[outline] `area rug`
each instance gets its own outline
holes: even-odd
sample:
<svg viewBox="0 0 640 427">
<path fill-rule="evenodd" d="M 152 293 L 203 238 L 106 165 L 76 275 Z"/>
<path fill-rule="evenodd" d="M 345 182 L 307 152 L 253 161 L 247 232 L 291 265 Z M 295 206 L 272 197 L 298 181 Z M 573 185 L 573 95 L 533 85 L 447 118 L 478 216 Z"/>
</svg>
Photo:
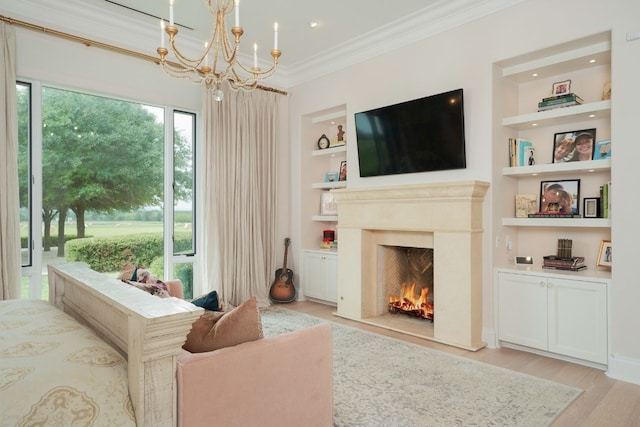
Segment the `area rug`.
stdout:
<svg viewBox="0 0 640 427">
<path fill-rule="evenodd" d="M 333 330 L 334 358 L 334 426 L 341 427 L 470 426 L 528 426 L 535 427 L 548 426 L 581 393 L 579 389 L 409 343 L 273 306 L 260 311 L 265 337 L 275 335 L 320 323 L 331 323 Z"/>
</svg>

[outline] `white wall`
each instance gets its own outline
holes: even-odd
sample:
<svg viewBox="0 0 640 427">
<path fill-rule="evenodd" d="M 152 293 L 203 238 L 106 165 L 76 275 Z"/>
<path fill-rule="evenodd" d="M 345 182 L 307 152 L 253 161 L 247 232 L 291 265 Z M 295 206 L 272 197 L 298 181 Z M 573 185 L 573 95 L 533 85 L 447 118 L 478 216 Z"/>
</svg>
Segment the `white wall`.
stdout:
<svg viewBox="0 0 640 427">
<path fill-rule="evenodd" d="M 302 174 L 295 159 L 305 154 L 311 144 L 300 140 L 300 116 L 342 104 L 347 105 L 347 129 L 349 176 L 349 187 L 362 187 L 445 181 L 477 180 L 492 182 L 492 169 L 504 167 L 504 156 L 492 156 L 492 66 L 495 62 L 604 31 L 612 31 L 613 81 L 612 138 L 615 142 L 612 178 L 615 188 L 615 212 L 612 235 L 616 253 L 611 306 L 611 343 L 612 357 L 609 375 L 640 383 L 640 341 L 636 336 L 640 321 L 636 314 L 640 298 L 640 281 L 635 273 L 633 257 L 636 251 L 633 237 L 639 237 L 634 218 L 638 211 L 638 198 L 617 195 L 638 194 L 630 187 L 640 176 L 636 162 L 640 152 L 632 127 L 640 86 L 633 77 L 640 76 L 640 41 L 626 42 L 627 31 L 640 30 L 640 2 L 633 0 L 617 0 L 606 2 L 595 0 L 572 1 L 528 0 L 503 11 L 330 75 L 290 88 L 290 128 L 293 174 Z M 354 113 L 365 110 L 455 89 L 461 87 L 465 89 L 465 117 L 467 152 L 467 169 L 463 170 L 361 179 L 358 175 Z M 483 325 L 488 335 L 493 330 L 492 239 L 491 200 L 491 188 L 484 205 L 484 220 Z M 301 240 L 300 206 L 293 205 L 292 209 L 294 221 L 294 239 Z M 295 176 L 292 182 L 292 200 L 296 200 L 301 189 Z"/>
</svg>

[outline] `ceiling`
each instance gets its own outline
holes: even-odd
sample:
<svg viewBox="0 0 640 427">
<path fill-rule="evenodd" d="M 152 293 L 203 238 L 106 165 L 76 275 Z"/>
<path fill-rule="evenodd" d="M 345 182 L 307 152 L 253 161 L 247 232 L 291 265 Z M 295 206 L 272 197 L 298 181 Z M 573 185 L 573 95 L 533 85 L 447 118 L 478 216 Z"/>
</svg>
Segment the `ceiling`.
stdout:
<svg viewBox="0 0 640 427">
<path fill-rule="evenodd" d="M 390 51 L 518 3 L 525 0 L 403 0 L 392 2 L 384 0 L 240 0 L 240 24 L 245 31 L 241 39 L 240 56 L 246 64 L 251 62 L 253 46 L 257 42 L 260 66 L 266 68 L 271 60 L 269 52 L 273 46 L 273 26 L 276 21 L 279 27 L 279 48 L 282 52 L 277 73 L 269 80 L 277 87 L 288 87 Z M 169 0 L 0 0 L 0 14 L 50 28 L 141 52 L 156 57 L 156 49 L 160 43 L 160 18 L 169 21 Z M 180 30 L 175 43 L 194 56 L 201 53 L 204 43 L 209 37 L 215 18 L 209 11 L 205 0 L 174 0 L 174 20 Z M 234 13 L 226 17 L 229 27 L 233 25 Z M 311 20 L 319 23 L 313 30 L 308 25 Z M 214 4 L 218 1 L 234 1 L 230 0 L 210 0 Z"/>
<path fill-rule="evenodd" d="M 284 66 L 300 63 L 321 52 L 330 52 L 332 48 L 358 36 L 370 32 L 379 27 L 422 9 L 441 0 L 402 0 L 394 3 L 391 8 L 387 2 L 377 2 L 369 0 L 328 0 L 316 1 L 284 0 L 240 0 L 240 23 L 244 31 L 241 41 L 242 51 L 251 55 L 253 44 L 257 43 L 262 57 L 269 58 L 269 52 L 273 46 L 273 26 L 276 21 L 279 27 L 279 47 L 282 52 L 280 63 Z M 187 34 L 204 42 L 209 38 L 215 18 L 209 11 L 205 0 L 174 0 L 174 20 L 181 34 Z M 102 7 L 117 10 L 124 14 L 135 14 L 134 10 L 168 21 L 169 15 L 169 0 L 101 0 Z M 311 20 L 318 22 L 318 27 L 311 29 L 308 24 Z M 233 24 L 233 12 L 227 20 L 229 26 Z M 376 3 L 384 3 L 386 7 L 371 7 Z M 147 16 L 140 14 L 140 19 L 146 20 Z"/>
</svg>

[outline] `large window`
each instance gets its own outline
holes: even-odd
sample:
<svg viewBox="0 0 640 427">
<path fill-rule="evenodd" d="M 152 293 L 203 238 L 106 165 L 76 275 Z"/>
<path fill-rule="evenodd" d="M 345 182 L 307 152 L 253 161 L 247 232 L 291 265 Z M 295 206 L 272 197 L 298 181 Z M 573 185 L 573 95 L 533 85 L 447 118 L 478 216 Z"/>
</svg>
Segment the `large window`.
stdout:
<svg viewBox="0 0 640 427">
<path fill-rule="evenodd" d="M 137 239 L 145 249 L 127 251 L 125 247 L 118 256 L 126 253 L 133 263 L 143 263 L 161 278 L 166 265 L 173 275 L 174 254 L 181 253 L 194 257 L 193 172 L 195 115 L 191 113 L 175 113 L 170 109 L 44 86 L 40 91 L 41 103 L 30 102 L 29 85 L 19 84 L 21 233 L 23 242 L 23 275 L 31 277 L 23 289 L 23 295 L 47 298 L 46 265 L 69 260 L 65 248 L 69 241 L 88 237 L 113 240 Z M 102 260 L 87 260 L 97 270 L 115 274 L 119 269 Z M 165 110 L 175 115 L 174 126 L 180 123 L 181 127 L 165 133 Z M 30 251 L 30 244 L 41 241 L 41 251 Z M 41 239 L 32 239 L 31 230 L 41 230 Z M 165 206 L 174 206 L 173 214 L 167 219 Z M 29 122 L 40 130 L 30 137 Z M 173 221 L 171 234 L 165 224 L 168 219 Z M 165 156 L 166 149 L 173 146 L 173 155 Z M 173 182 L 172 186 L 165 185 L 167 175 Z M 31 194 L 38 209 L 32 209 Z M 37 112 L 32 120 L 31 109 Z M 178 236 L 178 221 L 181 228 Z"/>
</svg>

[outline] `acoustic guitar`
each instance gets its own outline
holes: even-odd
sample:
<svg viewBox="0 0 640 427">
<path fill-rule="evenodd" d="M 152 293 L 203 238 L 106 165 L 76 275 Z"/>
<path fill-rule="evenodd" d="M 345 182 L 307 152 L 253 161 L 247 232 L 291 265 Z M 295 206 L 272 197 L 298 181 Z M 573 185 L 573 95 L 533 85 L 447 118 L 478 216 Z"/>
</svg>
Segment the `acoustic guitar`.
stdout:
<svg viewBox="0 0 640 427">
<path fill-rule="evenodd" d="M 284 245 L 285 245 L 283 267 L 276 270 L 275 275 L 275 279 L 270 288 L 269 296 L 272 301 L 276 303 L 288 303 L 294 301 L 296 296 L 296 291 L 293 282 L 293 271 L 287 268 L 287 259 L 288 249 L 290 242 L 290 238 L 285 238 Z"/>
</svg>

